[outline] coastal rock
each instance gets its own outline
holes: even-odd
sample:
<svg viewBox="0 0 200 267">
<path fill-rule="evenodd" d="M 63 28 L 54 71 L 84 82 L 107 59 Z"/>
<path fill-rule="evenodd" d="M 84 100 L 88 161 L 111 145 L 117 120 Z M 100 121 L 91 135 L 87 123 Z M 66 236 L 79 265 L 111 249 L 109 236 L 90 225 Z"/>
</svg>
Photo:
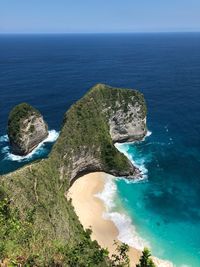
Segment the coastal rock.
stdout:
<svg viewBox="0 0 200 267">
<path fill-rule="evenodd" d="M 137 102 L 136 101 L 133 105 L 132 103 L 127 104 L 126 108 L 126 112 L 124 112 L 124 110 L 120 108 L 120 104 L 118 101 L 117 106 L 119 107 L 118 110 L 112 112 L 112 113 L 109 119 L 110 133 L 113 142 L 129 142 L 133 141 L 140 140 L 145 136 L 147 132 L 146 125 L 146 117 L 143 116 L 143 111 L 144 107 L 142 106 Z"/>
<path fill-rule="evenodd" d="M 19 265 L 30 265 L 30 261 L 36 266 L 47 266 L 51 265 L 68 266 L 71 259 L 74 260 L 74 251 L 81 252 L 81 264 L 75 265 L 87 265 L 92 256 L 100 255 L 96 243 L 90 241 L 88 233 L 85 233 L 71 204 L 65 197 L 69 188 L 77 178 L 84 174 L 96 171 L 101 171 L 112 174 L 117 177 L 123 177 L 133 179 L 141 174 L 139 170 L 130 162 L 126 156 L 118 151 L 114 143 L 125 140 L 138 140 L 146 134 L 146 105 L 143 95 L 136 90 L 115 88 L 99 83 L 90 90 L 66 112 L 60 134 L 48 158 L 25 166 L 12 173 L 2 176 L 0 180 L 0 192 L 2 207 L 6 207 L 6 212 L 2 208 L 1 225 L 2 229 L 0 239 L 5 248 L 10 248 L 4 252 L 5 258 L 13 260 Z M 47 135 L 47 127 L 38 111 L 26 104 L 22 104 L 15 108 L 11 113 L 9 117 L 8 129 L 10 141 L 16 152 L 27 153 Z M 107 258 L 102 262 L 101 266 L 108 266 Z M 19 226 L 19 231 L 13 231 L 13 225 Z M 86 256 L 83 261 L 82 255 Z"/>
<path fill-rule="evenodd" d="M 59 153 L 58 157 L 63 157 L 62 161 L 62 168 L 71 185 L 79 176 L 90 172 L 101 171 L 117 176 L 133 179 L 140 176 L 140 171 L 121 153 L 115 148 L 114 143 L 119 142 L 140 140 L 147 134 L 146 119 L 146 104 L 143 95 L 138 91 L 130 89 L 113 88 L 103 84 L 97 84 L 80 100 L 72 106 L 65 116 L 62 130 L 59 138 L 53 149 L 52 154 Z"/>
<path fill-rule="evenodd" d="M 74 154 L 72 153 L 71 161 L 72 165 L 68 177 L 70 177 L 70 184 L 72 185 L 75 180 L 84 175 L 88 173 L 95 172 L 99 172 L 103 171 L 111 174 L 115 176 L 125 177 L 128 179 L 132 179 L 132 178 L 140 175 L 140 172 L 129 162 L 127 168 L 120 170 L 116 168 L 108 169 L 104 164 L 100 158 L 94 156 L 93 151 L 89 150 L 86 149 L 86 147 L 82 147 L 82 149 L 79 154 Z M 94 149 L 96 149 L 95 146 Z"/>
<path fill-rule="evenodd" d="M 17 155 L 21 155 L 21 156 L 29 154 L 34 148 L 48 136 L 48 127 L 42 116 L 39 111 L 34 108 L 27 103 L 23 103 L 18 105 L 13 108 L 9 115 L 8 124 L 8 135 L 12 152 Z"/>
</svg>

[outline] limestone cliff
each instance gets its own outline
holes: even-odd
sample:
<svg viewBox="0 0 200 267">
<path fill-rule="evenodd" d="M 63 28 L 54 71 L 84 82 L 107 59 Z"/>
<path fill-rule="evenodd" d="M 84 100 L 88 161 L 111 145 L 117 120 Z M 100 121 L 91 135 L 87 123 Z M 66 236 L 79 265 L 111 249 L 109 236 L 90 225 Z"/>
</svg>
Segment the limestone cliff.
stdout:
<svg viewBox="0 0 200 267">
<path fill-rule="evenodd" d="M 145 136 L 147 130 L 146 129 L 146 115 L 145 117 L 143 113 L 144 111 L 144 105 L 138 102 L 134 103 L 128 102 L 130 103 L 126 103 L 126 111 L 125 111 L 120 107 L 123 105 L 119 102 L 117 102 L 117 110 L 113 111 L 111 111 L 111 115 L 109 117 L 110 134 L 113 141 L 114 142 L 125 142 L 125 141 L 129 142 L 133 141 L 140 140 Z M 134 99 L 134 95 L 132 98 Z"/>
<path fill-rule="evenodd" d="M 32 151 L 36 146 L 48 136 L 48 127 L 39 111 L 29 105 L 24 103 L 18 105 L 13 108 L 9 115 L 8 124 L 8 135 L 11 147 L 13 153 L 19 155 L 26 155 Z"/>
<path fill-rule="evenodd" d="M 75 178 L 85 173 L 93 171 L 102 171 L 107 172 L 116 176 L 124 176 L 129 178 L 133 178 L 138 175 L 138 171 L 127 159 L 127 158 L 118 151 L 113 144 L 116 142 L 140 140 L 145 136 L 147 131 L 146 124 L 146 106 L 143 95 L 139 92 L 135 90 L 114 88 L 102 84 L 98 84 L 91 89 L 84 97 L 71 107 L 65 116 L 63 128 L 60 136 L 51 154 L 59 153 L 60 161 L 62 165 L 62 171 L 71 182 Z"/>
<path fill-rule="evenodd" d="M 12 173 L 0 177 L 0 259 L 7 259 L 17 265 L 26 266 L 97 266 L 101 267 L 110 266 L 106 254 L 99 247 L 97 243 L 90 240 L 88 233 L 84 231 L 74 211 L 70 201 L 65 198 L 66 193 L 73 181 L 83 174 L 94 171 L 104 171 L 119 176 L 134 178 L 138 173 L 136 169 L 123 154 L 115 148 L 114 142 L 126 140 L 137 140 L 144 137 L 146 133 L 146 106 L 143 95 L 136 90 L 113 88 L 98 83 L 87 94 L 70 108 L 65 115 L 61 133 L 48 158 L 24 167 Z M 29 120 L 25 119 L 22 112 L 17 121 L 17 127 L 21 127 L 21 117 L 27 126 L 22 129 L 30 128 L 33 115 L 29 115 Z M 15 137 L 12 124 L 10 122 L 11 131 L 10 138 Z M 12 121 L 12 112 L 9 120 Z M 20 141 L 22 136 L 17 136 Z"/>
</svg>

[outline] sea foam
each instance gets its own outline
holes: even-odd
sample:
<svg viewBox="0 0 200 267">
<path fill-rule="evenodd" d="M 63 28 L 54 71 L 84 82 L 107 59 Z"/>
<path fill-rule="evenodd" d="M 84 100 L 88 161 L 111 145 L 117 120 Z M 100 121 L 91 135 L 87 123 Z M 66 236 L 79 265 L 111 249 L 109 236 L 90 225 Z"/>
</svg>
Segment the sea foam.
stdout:
<svg viewBox="0 0 200 267">
<path fill-rule="evenodd" d="M 139 250 L 143 250 L 145 246 L 146 247 L 151 248 L 149 242 L 141 237 L 138 233 L 136 228 L 132 222 L 131 218 L 126 212 L 126 211 L 121 208 L 120 209 L 116 206 L 117 192 L 117 186 L 115 182 L 113 177 L 108 175 L 106 179 L 105 185 L 103 191 L 95 195 L 97 197 L 102 200 L 105 206 L 106 210 L 103 215 L 103 218 L 113 221 L 119 232 L 118 236 L 118 240 L 127 244 L 130 246 L 135 248 Z M 141 157 L 141 158 L 137 157 L 137 154 L 133 155 L 129 152 L 129 146 L 137 142 L 131 142 L 127 143 L 115 143 L 116 148 L 126 156 L 133 164 L 135 166 L 141 171 L 142 177 L 131 181 L 133 183 L 137 183 L 147 181 L 148 177 L 148 171 L 145 165 L 145 158 Z M 175 267 L 171 262 L 163 260 L 153 257 L 154 261 L 158 267 Z M 153 133 L 148 131 L 146 135 L 142 141 L 143 141 Z M 126 180 L 128 183 L 130 181 Z"/>
<path fill-rule="evenodd" d="M 125 212 L 126 211 L 118 211 L 115 203 L 115 199 L 117 196 L 117 187 L 113 179 L 113 177 L 108 175 L 106 179 L 105 185 L 103 191 L 95 195 L 97 197 L 102 200 L 106 208 L 106 212 L 103 214 L 103 218 L 113 221 L 119 232 L 118 236 L 118 240 L 122 242 L 124 242 L 133 247 L 137 249 L 141 250 L 146 246 L 150 247 L 149 246 L 148 242 L 141 238 L 137 232 L 135 227 L 132 223 L 131 219 L 130 218 Z"/>
<path fill-rule="evenodd" d="M 44 145 L 45 147 L 45 143 L 51 143 L 56 141 L 60 133 L 55 130 L 49 130 L 49 134 L 47 138 L 40 143 L 32 152 L 25 156 L 21 156 L 13 154 L 10 152 L 10 148 L 8 142 L 8 136 L 6 135 L 0 137 L 0 142 L 7 142 L 7 145 L 1 149 L 1 151 L 4 155 L 5 153 L 4 160 L 17 161 L 19 162 L 24 161 L 28 161 L 33 158 L 33 156 L 42 154 L 46 151 Z"/>
<path fill-rule="evenodd" d="M 129 159 L 135 167 L 139 169 L 141 173 L 141 177 L 139 177 L 136 179 L 131 180 L 127 180 L 128 183 L 144 182 L 145 181 L 148 179 L 148 171 L 146 167 L 145 166 L 145 158 L 141 158 L 136 160 L 135 158 L 134 160 L 134 155 L 132 155 L 129 153 L 128 152 L 130 143 L 128 144 L 129 143 L 120 144 L 122 143 L 117 143 L 116 142 L 115 147 Z"/>
<path fill-rule="evenodd" d="M 151 131 L 147 131 L 147 133 L 143 140 L 139 141 L 123 143 L 116 143 L 115 146 L 118 150 L 122 153 L 131 161 L 133 165 L 139 169 L 141 173 L 141 177 L 138 178 L 131 181 L 129 180 L 127 180 L 128 183 L 145 182 L 148 178 L 148 170 L 145 166 L 145 159 L 144 157 L 142 158 L 137 157 L 137 155 L 133 155 L 129 153 L 128 154 L 129 148 L 129 146 L 135 143 L 142 142 L 148 137 L 151 136 L 152 132 Z"/>
<path fill-rule="evenodd" d="M 4 136 L 0 136 L 0 142 L 8 142 L 8 135 L 2 135 Z"/>
</svg>

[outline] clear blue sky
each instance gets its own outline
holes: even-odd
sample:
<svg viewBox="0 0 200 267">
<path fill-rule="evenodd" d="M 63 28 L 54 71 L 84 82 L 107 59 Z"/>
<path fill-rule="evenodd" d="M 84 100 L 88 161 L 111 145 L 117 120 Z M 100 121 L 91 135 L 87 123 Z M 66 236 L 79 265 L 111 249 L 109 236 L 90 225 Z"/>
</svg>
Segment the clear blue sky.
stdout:
<svg viewBox="0 0 200 267">
<path fill-rule="evenodd" d="M 0 33 L 68 33 L 108 32 L 125 32 L 180 31 L 200 31 L 200 0 L 0 0 Z"/>
</svg>

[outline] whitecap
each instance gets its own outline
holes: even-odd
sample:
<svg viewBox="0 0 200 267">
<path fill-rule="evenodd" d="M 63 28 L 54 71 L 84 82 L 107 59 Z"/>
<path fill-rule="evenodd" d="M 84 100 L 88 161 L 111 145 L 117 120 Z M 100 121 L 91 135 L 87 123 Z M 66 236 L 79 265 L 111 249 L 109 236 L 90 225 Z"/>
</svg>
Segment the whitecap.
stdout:
<svg viewBox="0 0 200 267">
<path fill-rule="evenodd" d="M 119 240 L 127 244 L 132 247 L 133 247 L 139 250 L 143 250 L 145 246 L 146 247 L 150 247 L 149 243 L 140 237 L 136 230 L 135 226 L 133 225 L 131 220 L 129 216 L 128 215 L 117 212 L 112 212 L 104 214 L 104 218 L 112 220 L 116 226 L 119 232 L 118 239 Z"/>
<path fill-rule="evenodd" d="M 9 146 L 6 146 L 2 148 L 1 152 L 5 154 L 4 160 L 19 161 L 17 162 L 26 161 L 31 160 L 33 156 L 38 155 L 44 154 L 46 151 L 45 147 L 45 143 L 51 143 L 56 141 L 60 133 L 55 130 L 49 130 L 49 134 L 47 138 L 40 143 L 34 150 L 27 155 L 26 156 L 22 156 L 16 155 L 11 153 L 10 150 Z"/>
<path fill-rule="evenodd" d="M 115 201 L 113 201 L 117 191 L 117 187 L 114 181 L 113 180 L 111 175 L 107 175 L 106 180 L 103 191 L 96 194 L 95 196 L 102 200 L 105 204 L 105 205 L 108 210 L 112 209 L 116 206 L 114 202 Z"/>
<path fill-rule="evenodd" d="M 103 218 L 107 220 L 111 220 L 114 223 L 117 228 L 119 233 L 118 234 L 117 239 L 122 242 L 127 244 L 131 247 L 132 247 L 141 251 L 146 247 L 151 248 L 151 246 L 149 242 L 141 237 L 138 233 L 137 230 L 130 217 L 126 212 L 126 211 L 121 208 L 117 207 L 116 203 L 117 195 L 117 186 L 114 179 L 117 179 L 112 176 L 108 175 L 107 175 L 103 191 L 96 194 L 95 197 L 99 198 L 104 204 L 106 210 L 103 214 Z M 153 259 L 156 264 L 156 266 L 161 267 L 176 267 L 171 262 L 153 257 Z"/>
<path fill-rule="evenodd" d="M 126 180 L 127 183 L 134 183 L 143 182 L 147 181 L 148 177 L 148 171 L 146 167 L 145 166 L 145 159 L 147 158 L 140 158 L 127 152 L 129 149 L 129 145 L 131 145 L 137 143 L 138 143 L 138 141 L 132 141 L 134 142 L 119 143 L 115 143 L 115 147 L 129 159 L 135 167 L 139 169 L 141 173 L 141 177 L 139 177 L 136 179 L 129 181 L 131 180 Z M 143 142 L 146 138 L 152 135 L 152 132 L 148 130 L 147 133 L 143 139 L 144 140 L 139 141 L 139 142 Z M 134 157 L 134 156 L 135 156 L 135 160 Z"/>
<path fill-rule="evenodd" d="M 44 143 L 51 142 L 55 142 L 57 139 L 59 135 L 59 134 L 60 133 L 55 130 L 50 130 L 49 133 L 48 137 L 42 142 Z"/>
<path fill-rule="evenodd" d="M 168 131 L 169 133 L 168 125 L 164 126 L 164 127 L 167 133 Z"/>
<path fill-rule="evenodd" d="M 152 135 L 152 132 L 148 130 L 146 136 L 144 137 L 148 137 Z"/>
<path fill-rule="evenodd" d="M 116 208 L 115 199 L 117 195 L 117 187 L 114 181 L 112 176 L 108 176 L 106 179 L 105 185 L 103 191 L 95 195 L 97 197 L 102 200 L 105 206 L 106 210 L 107 211 L 103 214 L 103 218 L 106 219 L 113 221 L 119 232 L 118 236 L 118 240 L 127 244 L 130 246 L 140 250 L 147 246 L 149 247 L 149 245 L 147 241 L 141 238 L 137 232 L 135 227 L 132 223 L 131 219 L 130 218 L 125 212 L 117 211 Z"/>
<path fill-rule="evenodd" d="M 129 144 L 125 143 L 124 144 L 118 143 L 117 144 L 116 142 L 115 147 L 129 159 L 135 167 L 139 169 L 141 173 L 141 177 L 139 177 L 136 179 L 130 181 L 135 183 L 138 182 L 143 182 L 148 179 L 148 171 L 146 167 L 145 166 L 145 160 L 146 159 L 142 158 L 135 160 L 131 154 L 129 152 L 128 154 Z M 128 181 L 129 183 L 131 182 L 129 181 Z"/>
<path fill-rule="evenodd" d="M 8 142 L 8 135 L 2 135 L 4 136 L 0 136 L 0 142 Z"/>
<path fill-rule="evenodd" d="M 115 211 L 114 209 L 116 206 L 114 202 L 117 192 L 117 187 L 113 180 L 108 177 L 103 192 L 97 194 L 96 196 L 103 201 L 106 208 L 106 212 L 103 215 L 104 218 L 113 221 L 119 231 L 118 240 L 127 244 L 130 246 L 135 248 L 139 250 L 143 250 L 145 246 L 146 247 L 151 248 L 150 243 L 141 237 L 137 232 L 136 228 L 133 224 L 131 219 L 129 215 L 124 212 Z M 128 152 L 129 150 L 129 145 L 133 144 L 137 142 L 138 144 L 138 141 L 135 142 L 123 143 L 115 143 L 115 147 L 129 159 L 135 167 L 136 166 L 140 171 L 143 176 L 133 180 L 128 180 L 124 178 L 118 178 L 123 179 L 128 183 L 137 183 L 146 182 L 148 178 L 148 171 L 146 167 L 145 168 L 145 163 L 146 157 L 141 157 L 141 158 L 137 156 L 137 150 L 135 155 Z M 172 262 L 164 260 L 159 259 L 155 257 L 152 258 L 158 267 L 175 267 Z M 145 137 L 139 142 L 143 141 L 153 133 L 148 131 Z"/>
<path fill-rule="evenodd" d="M 2 148 L 1 151 L 4 155 L 6 153 L 9 152 L 9 146 L 6 146 Z"/>
</svg>

